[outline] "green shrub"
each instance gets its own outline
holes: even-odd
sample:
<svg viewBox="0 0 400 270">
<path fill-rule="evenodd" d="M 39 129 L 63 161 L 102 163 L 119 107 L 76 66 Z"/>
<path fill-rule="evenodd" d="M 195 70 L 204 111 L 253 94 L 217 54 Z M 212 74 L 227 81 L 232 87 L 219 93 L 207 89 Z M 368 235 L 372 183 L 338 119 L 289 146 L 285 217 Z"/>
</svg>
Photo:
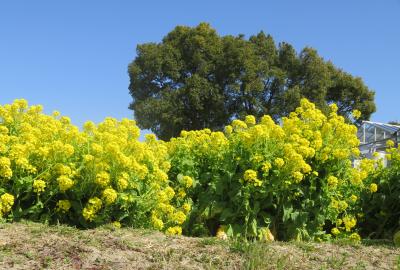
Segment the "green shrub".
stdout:
<svg viewBox="0 0 400 270">
<path fill-rule="evenodd" d="M 195 184 L 189 195 L 193 201 L 193 208 L 186 230 L 188 234 L 199 235 L 203 234 L 220 235 L 222 230 L 229 235 L 238 235 L 249 238 L 270 239 L 269 230 L 278 240 L 301 239 L 326 239 L 330 237 L 345 238 L 360 239 L 357 233 L 357 216 L 360 212 L 359 198 L 362 191 L 370 186 L 365 180 L 374 167 L 374 162 L 370 160 L 363 160 L 359 168 L 352 168 L 351 159 L 359 155 L 358 146 L 359 142 L 356 136 L 356 127 L 345 123 L 344 118 L 336 114 L 337 106 L 331 105 L 332 113 L 327 117 L 312 104 L 306 100 L 302 100 L 301 107 L 282 120 L 282 125 L 278 125 L 268 116 L 264 116 L 257 125 L 253 116 L 246 117 L 245 121 L 235 120 L 225 130 L 225 134 L 208 130 L 182 132 L 180 137 L 172 139 L 168 144 L 171 160 L 170 180 L 186 175 L 192 176 L 195 180 Z"/>
</svg>

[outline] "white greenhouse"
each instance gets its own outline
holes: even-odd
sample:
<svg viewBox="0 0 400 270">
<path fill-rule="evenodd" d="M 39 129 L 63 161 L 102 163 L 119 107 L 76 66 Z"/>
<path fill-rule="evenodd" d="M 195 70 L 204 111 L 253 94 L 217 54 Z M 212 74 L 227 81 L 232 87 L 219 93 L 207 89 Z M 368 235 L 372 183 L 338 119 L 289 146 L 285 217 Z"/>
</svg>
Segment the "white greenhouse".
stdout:
<svg viewBox="0 0 400 270">
<path fill-rule="evenodd" d="M 358 130 L 357 135 L 360 141 L 360 145 L 359 149 L 363 157 L 375 159 L 383 158 L 384 165 L 387 166 L 387 161 L 385 157 L 386 149 L 386 141 L 391 140 L 395 143 L 395 147 L 397 147 L 400 140 L 400 126 L 382 123 L 367 121 L 363 121 Z"/>
</svg>

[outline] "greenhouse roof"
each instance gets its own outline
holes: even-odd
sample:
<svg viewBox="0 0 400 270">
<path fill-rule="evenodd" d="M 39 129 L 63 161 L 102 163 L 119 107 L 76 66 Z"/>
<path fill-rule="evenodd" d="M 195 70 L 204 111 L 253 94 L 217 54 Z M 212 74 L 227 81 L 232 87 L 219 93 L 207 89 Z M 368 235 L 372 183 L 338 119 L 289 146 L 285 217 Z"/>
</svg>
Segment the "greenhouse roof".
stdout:
<svg viewBox="0 0 400 270">
<path fill-rule="evenodd" d="M 400 126 L 383 123 L 367 121 L 363 121 L 361 125 L 359 126 L 358 130 L 357 135 L 360 141 L 360 149 L 362 153 L 372 153 L 376 151 L 384 151 L 386 148 L 386 142 L 389 140 L 395 141 L 396 146 L 400 140 Z"/>
<path fill-rule="evenodd" d="M 367 125 L 372 126 L 383 130 L 389 133 L 393 134 L 399 131 L 400 131 L 400 126 L 393 125 L 384 123 L 375 122 L 367 121 L 363 121 L 362 124 L 363 126 L 364 124 Z"/>
</svg>

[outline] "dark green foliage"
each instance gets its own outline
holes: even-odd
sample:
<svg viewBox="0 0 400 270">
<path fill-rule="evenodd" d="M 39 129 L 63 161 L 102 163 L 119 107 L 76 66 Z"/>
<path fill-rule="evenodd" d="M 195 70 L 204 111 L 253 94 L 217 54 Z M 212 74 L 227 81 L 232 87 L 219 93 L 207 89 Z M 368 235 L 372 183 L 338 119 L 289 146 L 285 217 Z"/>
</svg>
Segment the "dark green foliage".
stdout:
<svg viewBox="0 0 400 270">
<path fill-rule="evenodd" d="M 361 231 L 363 237 L 378 239 L 392 239 L 393 235 L 398 231 L 400 231 L 400 150 L 396 149 L 397 150 L 392 149 L 392 159 L 388 167 L 379 169 L 371 178 L 378 186 L 378 191 L 375 193 L 366 193 L 362 198 L 364 217 L 360 225 Z"/>
<path fill-rule="evenodd" d="M 168 139 L 179 134 L 181 130 L 195 130 L 207 127 L 216 130 L 220 129 L 232 119 L 250 114 L 257 116 L 268 114 L 277 119 L 286 115 L 299 105 L 300 97 L 306 97 L 325 112 L 328 104 L 334 102 L 339 105 L 339 113 L 347 117 L 354 108 L 362 112 L 361 120 L 368 119 L 375 110 L 374 93 L 365 86 L 361 79 L 352 76 L 337 68 L 333 64 L 322 59 L 314 49 L 306 47 L 298 54 L 291 45 L 286 43 L 276 44 L 271 36 L 262 32 L 247 39 L 243 35 L 235 36 L 220 36 L 208 23 L 202 23 L 195 27 L 178 26 L 164 37 L 161 43 L 146 43 L 137 46 L 137 56 L 129 66 L 130 92 L 133 98 L 130 109 L 134 110 L 136 119 L 140 128 L 151 129 L 160 139 Z"/>
</svg>

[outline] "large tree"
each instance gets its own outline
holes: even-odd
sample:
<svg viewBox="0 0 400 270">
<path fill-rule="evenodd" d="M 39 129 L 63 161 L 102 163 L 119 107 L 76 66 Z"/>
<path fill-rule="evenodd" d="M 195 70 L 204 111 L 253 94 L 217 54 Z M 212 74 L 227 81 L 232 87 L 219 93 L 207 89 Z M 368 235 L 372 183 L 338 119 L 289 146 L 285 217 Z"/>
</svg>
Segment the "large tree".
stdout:
<svg viewBox="0 0 400 270">
<path fill-rule="evenodd" d="M 129 66 L 130 85 L 129 89 L 133 99 L 130 108 L 134 110 L 136 120 L 140 128 L 151 129 L 160 139 L 168 139 L 179 134 L 182 129 L 189 130 L 206 128 L 221 129 L 233 119 L 249 114 L 257 116 L 268 114 L 277 119 L 286 115 L 298 106 L 301 98 L 305 96 L 325 112 L 330 103 L 334 102 L 338 104 L 340 114 L 348 118 L 352 110 L 357 109 L 362 113 L 361 119 L 368 119 L 375 110 L 374 93 L 361 80 L 337 68 L 330 62 L 319 56 L 316 50 L 306 47 L 299 53 L 288 43 L 276 44 L 271 36 L 262 32 L 247 39 L 243 35 L 233 36 L 220 36 L 208 23 L 202 23 L 195 27 L 178 26 L 164 37 L 161 43 L 146 43 L 137 46 L 137 56 Z"/>
</svg>

